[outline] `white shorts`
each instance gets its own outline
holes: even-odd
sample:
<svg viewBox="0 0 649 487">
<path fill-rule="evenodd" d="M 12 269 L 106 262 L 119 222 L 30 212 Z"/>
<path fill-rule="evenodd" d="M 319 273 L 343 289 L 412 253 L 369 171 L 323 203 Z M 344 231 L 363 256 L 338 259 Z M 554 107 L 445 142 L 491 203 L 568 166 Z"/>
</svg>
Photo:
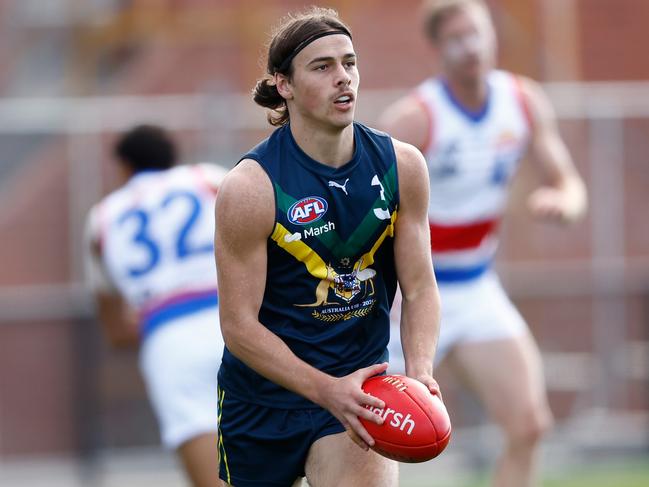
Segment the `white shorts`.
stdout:
<svg viewBox="0 0 649 487">
<path fill-rule="evenodd" d="M 218 309 L 215 307 L 185 316 L 165 324 L 153 332 L 145 340 L 141 347 L 139 361 L 149 398 L 159 423 L 162 441 L 166 448 L 175 449 L 188 440 L 199 435 L 217 431 L 217 374 L 222 358 L 224 343 L 221 335 Z"/>
<path fill-rule="evenodd" d="M 527 331 L 527 324 L 507 296 L 494 272 L 489 271 L 478 278 L 470 281 L 457 283 L 438 283 L 441 300 L 441 322 L 439 338 L 434 362 L 438 364 L 456 344 L 487 341 L 517 336 Z M 395 300 L 391 314 L 391 337 L 389 345 L 390 361 L 389 373 L 404 373 L 405 366 L 400 339 L 400 329 L 401 297 L 400 293 Z"/>
</svg>

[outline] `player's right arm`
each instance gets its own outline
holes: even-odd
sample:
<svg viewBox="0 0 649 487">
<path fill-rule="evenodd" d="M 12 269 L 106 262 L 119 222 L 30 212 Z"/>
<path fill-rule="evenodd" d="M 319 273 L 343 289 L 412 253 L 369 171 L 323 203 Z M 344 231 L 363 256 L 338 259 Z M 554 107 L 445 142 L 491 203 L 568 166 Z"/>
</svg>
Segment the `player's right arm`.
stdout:
<svg viewBox="0 0 649 487">
<path fill-rule="evenodd" d="M 139 342 L 139 327 L 137 315 L 130 305 L 125 301 L 112 282 L 106 269 L 101 254 L 101 247 L 97 208 L 92 208 L 87 220 L 84 238 L 84 267 L 86 280 L 94 295 L 98 316 L 102 326 L 104 334 L 112 346 L 118 348 L 137 346 Z"/>
<path fill-rule="evenodd" d="M 241 162 L 227 175 L 220 188 L 216 204 L 216 220 L 215 249 L 219 287 L 219 302 L 221 329 L 226 346 L 231 353 L 264 377 L 324 407 L 340 420 L 356 443 L 366 449 L 374 442 L 358 419 L 359 416 L 380 424 L 381 418 L 362 406 L 368 404 L 375 407 L 384 408 L 383 402 L 363 392 L 361 386 L 365 379 L 384 371 L 388 364 L 381 364 L 361 369 L 343 378 L 335 378 L 313 367 L 297 357 L 280 338 L 259 322 L 258 317 L 265 291 L 267 262 L 267 241 L 274 228 L 275 217 L 273 189 L 267 175 L 256 161 L 246 159 Z"/>
<path fill-rule="evenodd" d="M 422 152 L 426 150 L 429 143 L 430 135 L 432 130 L 430 116 L 421 101 L 414 94 L 410 94 L 398 100 L 387 108 L 380 117 L 377 126 L 379 129 L 384 131 L 396 139 L 410 144 L 414 146 Z"/>
</svg>

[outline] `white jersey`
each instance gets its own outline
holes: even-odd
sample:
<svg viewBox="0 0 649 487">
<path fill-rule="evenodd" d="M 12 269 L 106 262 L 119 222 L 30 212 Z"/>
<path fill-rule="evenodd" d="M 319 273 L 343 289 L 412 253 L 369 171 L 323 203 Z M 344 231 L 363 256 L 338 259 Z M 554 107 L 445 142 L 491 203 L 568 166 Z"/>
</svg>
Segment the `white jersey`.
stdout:
<svg viewBox="0 0 649 487">
<path fill-rule="evenodd" d="M 488 99 L 483 109 L 475 113 L 468 110 L 457 101 L 442 79 L 428 79 L 416 89 L 415 94 L 430 115 L 430 140 L 424 151 L 428 166 L 430 181 L 429 219 L 431 228 L 431 244 L 437 279 L 441 282 L 467 280 L 478 276 L 489 268 L 497 247 L 496 229 L 507 200 L 509 183 L 527 146 L 530 132 L 529 115 L 520 90 L 519 81 L 514 75 L 501 71 L 492 71 L 488 77 Z"/>
<path fill-rule="evenodd" d="M 195 165 L 179 166 L 166 170 L 138 172 L 123 186 L 106 197 L 92 209 L 88 219 L 88 237 L 95 248 L 101 271 L 94 270 L 90 276 L 96 290 L 116 291 L 139 312 L 144 335 L 163 322 L 216 304 L 216 270 L 214 258 L 214 206 L 217 187 L 225 172 L 221 167 L 204 163 Z"/>
</svg>

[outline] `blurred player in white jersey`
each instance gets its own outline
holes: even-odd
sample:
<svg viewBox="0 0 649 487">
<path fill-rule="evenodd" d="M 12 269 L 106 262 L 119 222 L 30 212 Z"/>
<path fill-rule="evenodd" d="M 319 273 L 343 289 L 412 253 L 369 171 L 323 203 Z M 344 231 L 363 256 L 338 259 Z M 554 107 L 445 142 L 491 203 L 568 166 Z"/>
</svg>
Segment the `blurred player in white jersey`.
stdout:
<svg viewBox="0 0 649 487">
<path fill-rule="evenodd" d="M 125 183 L 93 207 L 88 217 L 85 248 L 87 275 L 96 297 L 98 313 L 108 339 L 115 346 L 140 345 L 140 366 L 151 402 L 159 422 L 164 446 L 177 451 L 193 484 L 198 487 L 218 485 L 217 410 L 217 374 L 223 350 L 219 321 L 215 263 L 213 254 L 214 206 L 218 186 L 226 171 L 215 164 L 176 165 L 175 143 L 164 130 L 156 126 L 144 125 L 131 129 L 118 140 L 114 151 Z"/>
<path fill-rule="evenodd" d="M 527 204 L 533 216 L 565 222 L 579 218 L 586 210 L 586 195 L 583 183 L 559 134 L 551 105 L 538 84 L 529 79 L 494 69 L 496 38 L 488 10 L 482 0 L 437 0 L 424 3 L 426 33 L 438 57 L 441 75 L 427 80 L 385 111 L 380 126 L 394 137 L 412 143 L 423 152 L 427 160 L 431 185 L 429 211 L 433 260 L 442 300 L 442 320 L 436 360 L 445 359 L 476 393 L 491 417 L 502 429 L 505 436 L 505 447 L 495 472 L 494 486 L 524 487 L 534 484 L 535 456 L 540 439 L 552 422 L 545 389 L 539 350 L 524 321 L 505 294 L 491 266 L 497 246 L 497 228 L 507 200 L 510 181 L 521 158 L 526 155 L 539 166 L 545 177 L 544 184 L 530 195 Z M 391 369 L 398 369 L 401 350 L 397 328 L 393 327 L 391 347 Z"/>
</svg>

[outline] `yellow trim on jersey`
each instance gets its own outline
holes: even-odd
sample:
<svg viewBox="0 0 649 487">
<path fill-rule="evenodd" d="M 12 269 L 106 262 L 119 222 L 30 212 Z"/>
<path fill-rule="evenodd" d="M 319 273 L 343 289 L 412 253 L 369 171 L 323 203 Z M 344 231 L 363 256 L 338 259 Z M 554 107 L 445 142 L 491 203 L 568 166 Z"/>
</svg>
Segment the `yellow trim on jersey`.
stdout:
<svg viewBox="0 0 649 487">
<path fill-rule="evenodd" d="M 388 236 L 393 237 L 394 235 L 394 224 L 397 218 L 397 213 L 396 209 L 392 214 L 390 220 L 390 224 L 386 226 L 383 232 L 376 241 L 370 250 L 361 257 L 362 261 L 359 271 L 368 267 L 374 263 L 374 255 L 383 242 Z"/>
<path fill-rule="evenodd" d="M 274 231 L 270 238 L 275 241 L 279 246 L 285 250 L 299 261 L 304 263 L 309 273 L 313 276 L 322 280 L 328 277 L 326 264 L 318 254 L 301 240 L 286 241 L 285 237 L 292 234 L 282 224 L 276 223 Z"/>
<path fill-rule="evenodd" d="M 223 402 L 225 394 L 225 391 L 219 388 L 218 394 L 220 395 L 219 402 L 219 412 L 217 420 L 218 435 L 219 439 L 219 444 L 218 446 L 223 455 L 223 459 L 226 471 L 227 480 L 226 480 L 228 484 L 231 484 L 231 478 L 227 459 L 227 455 L 224 447 L 223 438 L 220 427 L 222 412 Z"/>
<path fill-rule="evenodd" d="M 301 240 L 296 240 L 288 241 L 284 238 L 292 234 L 282 225 L 277 222 L 271 237 L 276 243 L 299 261 L 304 263 L 309 273 L 313 276 L 319 279 L 324 280 L 328 279 L 327 265 L 317 253 Z M 376 241 L 370 250 L 362 256 L 362 263 L 359 269 L 362 270 L 374 263 L 374 255 L 387 236 L 394 237 L 394 224 L 397 218 L 397 213 L 396 209 L 391 215 L 390 222 Z"/>
</svg>

